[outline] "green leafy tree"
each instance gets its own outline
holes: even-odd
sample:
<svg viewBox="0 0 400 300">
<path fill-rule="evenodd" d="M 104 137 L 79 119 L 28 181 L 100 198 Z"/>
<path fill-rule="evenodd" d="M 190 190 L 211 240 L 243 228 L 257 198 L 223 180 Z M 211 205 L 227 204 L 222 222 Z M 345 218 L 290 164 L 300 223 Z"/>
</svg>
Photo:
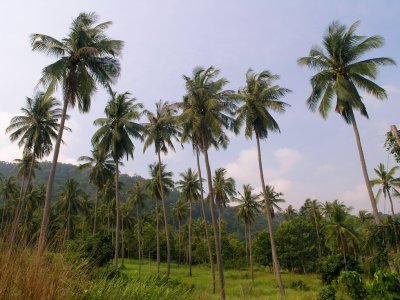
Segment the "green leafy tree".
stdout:
<svg viewBox="0 0 400 300">
<path fill-rule="evenodd" d="M 271 112 L 284 113 L 288 104 L 279 100 L 291 91 L 289 89 L 283 88 L 278 85 L 274 85 L 274 81 L 278 79 L 279 75 L 274 75 L 268 71 L 263 71 L 258 74 L 249 69 L 246 74 L 246 86 L 238 91 L 243 103 L 236 111 L 238 125 L 245 124 L 245 137 L 251 139 L 255 135 L 257 144 L 259 173 L 264 197 L 268 227 L 270 234 L 273 263 L 281 295 L 284 296 L 285 292 L 281 276 L 278 257 L 277 255 L 272 225 L 272 219 L 270 209 L 270 201 L 267 194 L 261 158 L 261 151 L 260 140 L 268 138 L 268 132 L 280 132 L 279 125 L 271 114 Z"/>
<path fill-rule="evenodd" d="M 223 89 L 228 82 L 225 78 L 216 79 L 219 74 L 219 70 L 212 67 L 205 69 L 200 67 L 194 69 L 192 77 L 184 76 L 186 92 L 183 101 L 180 105 L 183 110 L 180 116 L 180 122 L 185 129 L 186 133 L 195 138 L 196 144 L 204 156 L 206 167 L 211 217 L 214 233 L 215 247 L 219 277 L 220 293 L 221 299 L 225 299 L 225 290 L 222 255 L 217 223 L 215 219 L 214 196 L 211 171 L 208 152 L 211 146 L 215 145 L 215 141 L 218 141 L 224 138 L 227 139 L 223 129 L 230 128 L 234 128 L 235 121 L 232 117 L 233 112 L 236 107 L 232 97 L 234 95 L 233 91 Z"/>
<path fill-rule="evenodd" d="M 235 200 L 239 201 L 237 217 L 244 223 L 245 227 L 245 231 L 247 231 L 248 242 L 249 248 L 250 261 L 251 275 L 252 280 L 254 280 L 253 262 L 252 251 L 252 239 L 251 226 L 254 222 L 257 214 L 261 211 L 261 207 L 258 201 L 258 195 L 252 194 L 253 188 L 249 185 L 243 185 L 243 194 L 239 193 L 240 197 L 235 199 Z"/>
<path fill-rule="evenodd" d="M 22 172 L 26 175 L 23 176 L 25 184 L 22 185 L 20 204 L 16 211 L 10 232 L 9 243 L 10 247 L 13 246 L 16 236 L 17 227 L 20 222 L 21 215 L 25 208 L 27 191 L 32 179 L 35 165 L 37 161 L 50 154 L 53 148 L 53 141 L 57 139 L 57 132 L 61 126 L 57 123 L 61 116 L 61 110 L 57 107 L 61 104 L 53 97 L 46 97 L 44 93 L 39 92 L 32 98 L 27 97 L 26 106 L 21 109 L 22 114 L 12 118 L 10 122 L 10 126 L 6 128 L 6 133 L 10 133 L 10 137 L 11 141 L 19 140 L 18 145 L 24 148 L 24 156 L 21 162 L 26 164 Z M 63 117 L 68 119 L 68 115 Z M 65 130 L 70 130 L 67 126 Z"/>
<path fill-rule="evenodd" d="M 377 76 L 379 66 L 395 64 L 394 60 L 385 57 L 369 58 L 361 58 L 369 51 L 382 47 L 384 39 L 380 36 L 362 36 L 355 34 L 360 22 L 356 22 L 348 28 L 338 22 L 332 22 L 323 38 L 323 48 L 316 46 L 311 49 L 308 57 L 298 58 L 298 63 L 318 71 L 311 79 L 312 92 L 307 101 L 308 108 L 313 112 L 318 111 L 325 120 L 332 107 L 332 100 L 336 97 L 335 111 L 341 116 L 347 124 L 351 124 L 353 127 L 365 182 L 376 223 L 381 225 L 381 222 L 368 175 L 366 164 L 356 120 L 353 111 L 359 111 L 362 116 L 368 117 L 367 110 L 358 91 L 362 90 L 380 99 L 388 98 L 385 90 L 374 82 Z"/>
<path fill-rule="evenodd" d="M 39 255 L 45 249 L 51 197 L 53 185 L 68 106 L 74 107 L 77 102 L 80 112 L 88 112 L 91 104 L 91 98 L 96 89 L 96 83 L 110 89 L 110 86 L 120 74 L 120 67 L 119 62 L 116 58 L 121 52 L 123 45 L 123 41 L 110 39 L 104 32 L 112 23 L 106 22 L 97 24 L 98 16 L 94 13 L 81 13 L 73 21 L 67 36 L 61 40 L 42 34 L 32 34 L 31 38 L 32 50 L 40 52 L 58 58 L 55 62 L 45 67 L 42 71 L 42 77 L 38 83 L 48 87 L 48 94 L 53 92 L 59 84 L 62 89 L 64 98 L 60 124 L 55 145 L 53 158 L 48 180 L 44 210 L 40 233 L 38 248 Z"/>
<path fill-rule="evenodd" d="M 156 113 L 154 114 L 149 111 L 145 112 L 149 123 L 144 124 L 145 132 L 145 138 L 143 152 L 154 143 L 155 151 L 158 157 L 158 162 L 161 166 L 161 152 L 166 155 L 168 152 L 168 148 L 175 150 L 173 143 L 173 139 L 178 140 L 179 131 L 176 125 L 176 119 L 175 112 L 167 102 L 163 103 L 162 101 L 156 103 Z M 163 208 L 164 222 L 164 226 L 167 244 L 167 278 L 170 274 L 171 256 L 170 236 L 169 238 L 167 214 L 165 203 L 164 193 L 161 182 L 161 174 L 159 174 L 160 190 L 160 196 Z"/>
<path fill-rule="evenodd" d="M 141 114 L 142 104 L 136 102 L 136 98 L 129 98 L 129 93 L 118 94 L 112 91 L 110 100 L 107 104 L 105 111 L 106 117 L 95 120 L 94 124 L 101 127 L 93 134 L 92 143 L 104 152 L 110 152 L 115 164 L 115 191 L 116 213 L 115 244 L 115 252 L 114 263 L 116 270 L 118 267 L 119 243 L 120 216 L 119 199 L 119 167 L 120 161 L 124 156 L 133 158 L 133 153 L 135 148 L 131 138 L 142 139 L 142 126 L 134 121 L 139 119 Z"/>
<path fill-rule="evenodd" d="M 198 178 L 198 174 L 190 168 L 182 173 L 180 173 L 181 180 L 177 181 L 177 186 L 181 191 L 180 195 L 183 201 L 188 202 L 189 206 L 188 242 L 188 252 L 189 272 L 189 276 L 192 276 L 192 208 L 193 202 L 199 199 L 200 193 L 200 181 Z"/>
</svg>

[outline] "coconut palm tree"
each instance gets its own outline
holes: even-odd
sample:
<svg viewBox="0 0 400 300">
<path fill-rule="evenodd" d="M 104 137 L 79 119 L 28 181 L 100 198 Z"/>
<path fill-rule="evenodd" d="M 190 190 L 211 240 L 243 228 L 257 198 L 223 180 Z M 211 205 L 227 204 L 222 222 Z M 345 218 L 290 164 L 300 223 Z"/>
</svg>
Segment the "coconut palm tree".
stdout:
<svg viewBox="0 0 400 300">
<path fill-rule="evenodd" d="M 364 58 L 365 54 L 371 50 L 382 47 L 384 41 L 381 36 L 360 36 L 355 33 L 359 25 L 359 21 L 354 23 L 348 28 L 336 21 L 330 24 L 326 33 L 323 38 L 323 48 L 316 46 L 311 49 L 308 57 L 299 58 L 297 63 L 318 71 L 311 79 L 312 92 L 307 101 L 308 108 L 313 112 L 318 111 L 325 120 L 332 107 L 332 100 L 336 97 L 335 111 L 342 117 L 347 124 L 351 124 L 353 127 L 365 182 L 373 212 L 376 224 L 381 224 L 380 218 L 369 179 L 360 137 L 355 117 L 354 111 L 359 111 L 361 115 L 368 118 L 367 110 L 358 91 L 362 90 L 382 100 L 388 98 L 385 90 L 374 82 L 377 76 L 379 66 L 395 64 L 394 60 L 385 57 L 369 58 Z"/>
<path fill-rule="evenodd" d="M 19 140 L 18 145 L 24 148 L 24 157 L 22 162 L 27 162 L 24 173 L 27 173 L 24 177 L 26 184 L 23 184 L 21 191 L 21 197 L 19 207 L 17 207 L 9 237 L 10 251 L 14 243 L 16 236 L 16 230 L 21 218 L 21 214 L 25 208 L 27 191 L 34 173 L 34 169 L 37 165 L 37 161 L 49 155 L 53 148 L 53 143 L 57 138 L 57 132 L 60 126 L 58 122 L 62 115 L 59 107 L 60 103 L 54 98 L 50 96 L 47 98 L 43 92 L 38 92 L 32 98 L 26 97 L 26 106 L 21 109 L 22 115 L 15 116 L 11 119 L 10 124 L 6 129 L 6 133 L 10 133 L 10 137 L 11 141 Z M 65 119 L 70 118 L 66 114 Z M 65 130 L 70 130 L 67 126 Z"/>
<path fill-rule="evenodd" d="M 280 211 L 282 211 L 282 209 L 279 205 L 280 203 L 284 203 L 286 201 L 282 198 L 281 198 L 284 194 L 280 192 L 276 192 L 274 187 L 272 185 L 268 185 L 268 183 L 265 188 L 265 189 L 267 193 L 267 200 L 268 198 L 270 204 L 270 208 L 271 218 L 273 219 L 275 216 L 275 210 Z M 260 196 L 264 199 L 263 193 L 261 193 Z"/>
<path fill-rule="evenodd" d="M 172 140 L 173 142 L 174 138 L 177 142 L 179 133 L 178 128 L 176 125 L 176 118 L 174 109 L 167 102 L 163 102 L 160 100 L 156 105 L 156 113 L 154 114 L 149 111 L 145 112 L 149 123 L 144 124 L 145 130 L 145 139 L 143 151 L 144 152 L 154 143 L 155 151 L 158 157 L 158 162 L 161 166 L 161 153 L 168 154 L 168 148 L 175 150 Z M 162 201 L 164 220 L 164 224 L 167 246 L 167 278 L 170 274 L 171 254 L 170 240 L 169 237 L 167 214 L 165 204 L 164 193 L 161 182 L 161 174 L 159 174 L 161 203 Z"/>
<path fill-rule="evenodd" d="M 93 230 L 92 232 L 93 236 L 96 232 L 97 226 L 97 213 L 99 194 L 101 190 L 106 183 L 108 179 L 113 177 L 115 170 L 115 166 L 111 156 L 110 152 L 106 152 L 102 149 L 96 148 L 91 150 L 92 156 L 82 156 L 78 158 L 78 161 L 83 162 L 79 167 L 81 169 L 90 169 L 89 176 L 89 183 L 90 183 L 96 186 L 96 195 L 94 209 L 93 226 Z"/>
<path fill-rule="evenodd" d="M 142 126 L 134 121 L 139 119 L 141 115 L 140 111 L 143 107 L 141 103 L 137 103 L 135 98 L 129 98 L 129 93 L 118 94 L 111 91 L 111 98 L 105 109 L 106 117 L 95 120 L 94 125 L 101 127 L 93 134 L 92 143 L 104 152 L 110 152 L 114 161 L 115 169 L 115 190 L 116 212 L 115 245 L 115 251 L 114 264 L 116 269 L 118 269 L 119 241 L 120 214 L 119 203 L 119 169 L 120 161 L 124 156 L 133 158 L 133 153 L 135 148 L 131 138 L 142 139 Z"/>
<path fill-rule="evenodd" d="M 222 239 L 221 234 L 222 236 L 221 213 L 221 208 L 226 206 L 229 202 L 232 197 L 236 195 L 235 180 L 231 177 L 226 177 L 226 169 L 222 168 L 219 168 L 215 170 L 213 181 L 213 183 L 215 202 L 218 207 L 218 220 L 219 236 L 220 240 Z"/>
<path fill-rule="evenodd" d="M 261 184 L 264 197 L 268 227 L 270 238 L 273 264 L 281 295 L 284 296 L 285 292 L 280 271 L 280 267 L 276 250 L 275 241 L 272 226 L 272 219 L 270 210 L 270 206 L 265 182 L 261 157 L 261 151 L 260 140 L 268 138 L 268 132 L 280 132 L 279 125 L 271 114 L 271 112 L 280 113 L 284 113 L 288 104 L 279 100 L 291 91 L 273 83 L 280 77 L 268 71 L 263 71 L 258 74 L 249 69 L 246 74 L 246 86 L 238 91 L 243 103 L 236 111 L 238 125 L 245 124 L 245 137 L 251 139 L 255 134 L 257 145 L 258 161 Z"/>
<path fill-rule="evenodd" d="M 140 215 L 141 211 L 144 207 L 146 202 L 149 198 L 149 194 L 146 191 L 145 186 L 146 185 L 141 182 L 137 181 L 133 186 L 129 194 L 128 199 L 136 210 L 137 230 L 138 253 L 139 265 L 139 276 L 141 272 L 142 259 L 141 252 L 142 254 L 141 247 L 142 244 L 141 239 L 141 217 Z"/>
<path fill-rule="evenodd" d="M 83 212 L 84 208 L 84 201 L 85 193 L 80 187 L 79 182 L 72 178 L 69 178 L 65 183 L 65 185 L 61 187 L 59 199 L 55 205 L 58 216 L 62 218 L 62 222 L 65 224 L 64 231 L 64 241 L 69 240 L 74 229 L 74 219 L 79 213 Z"/>
<path fill-rule="evenodd" d="M 322 255 L 321 245 L 320 232 L 320 226 L 319 222 L 321 218 L 321 210 L 322 206 L 320 202 L 316 199 L 312 200 L 309 198 L 305 200 L 304 207 L 309 216 L 313 219 L 315 226 L 316 233 L 317 237 L 319 256 L 320 258 Z"/>
<path fill-rule="evenodd" d="M 123 45 L 123 41 L 110 39 L 104 32 L 112 23 L 106 22 L 97 24 L 99 17 L 93 13 L 81 13 L 73 21 L 68 34 L 65 38 L 58 40 L 45 34 L 32 34 L 31 39 L 32 50 L 37 51 L 56 58 L 55 62 L 43 68 L 39 83 L 47 88 L 47 94 L 52 93 L 58 85 L 63 89 L 63 105 L 59 128 L 55 145 L 51 168 L 48 179 L 43 217 L 41 227 L 38 248 L 39 255 L 43 252 L 46 244 L 46 238 L 52 189 L 64 127 L 68 106 L 74 107 L 77 103 L 80 112 L 88 112 L 91 104 L 91 98 L 96 89 L 97 83 L 109 89 L 111 84 L 117 79 L 120 73 L 120 66 L 117 57 L 121 52 Z"/>
<path fill-rule="evenodd" d="M 0 232 L 1 234 L 4 228 L 5 218 L 7 209 L 6 205 L 8 201 L 19 196 L 19 191 L 18 186 L 16 182 L 16 178 L 12 176 L 2 179 L 0 182 L 0 197 L 2 197 L 3 201 L 2 214 L 0 226 Z"/>
<path fill-rule="evenodd" d="M 181 180 L 177 181 L 177 186 L 181 191 L 180 195 L 183 201 L 187 201 L 189 204 L 189 213 L 188 236 L 188 252 L 189 272 L 189 276 L 192 276 L 192 244 L 191 240 L 192 236 L 192 206 L 193 202 L 197 200 L 200 196 L 200 181 L 198 178 L 198 174 L 190 168 L 182 173 L 180 173 Z"/>
<path fill-rule="evenodd" d="M 178 222 L 178 267 L 181 261 L 181 247 L 182 243 L 181 230 L 181 224 L 182 222 L 186 217 L 188 209 L 188 202 L 180 199 L 175 204 L 172 210 L 173 216 Z"/>
<path fill-rule="evenodd" d="M 241 203 L 237 206 L 238 210 L 237 217 L 238 215 L 239 220 L 242 220 L 245 226 L 245 231 L 247 231 L 248 242 L 249 248 L 250 261 L 251 275 L 252 280 L 254 280 L 253 264 L 252 257 L 252 248 L 251 229 L 251 225 L 254 223 L 256 215 L 261 211 L 261 206 L 258 200 L 259 195 L 252 194 L 253 189 L 250 185 L 246 184 L 243 187 L 243 194 L 239 193 L 240 198 L 234 198 Z"/>
<path fill-rule="evenodd" d="M 223 264 L 217 223 L 215 219 L 214 196 L 211 170 L 208 151 L 214 142 L 223 138 L 227 139 L 223 129 L 235 129 L 235 123 L 232 115 L 236 107 L 234 97 L 234 91 L 224 90 L 224 86 L 229 82 L 223 78 L 217 79 L 219 74 L 219 70 L 212 67 L 205 69 L 200 67 L 194 69 L 192 77 L 184 76 L 186 90 L 186 94 L 180 106 L 183 110 L 179 119 L 187 134 L 191 134 L 195 139 L 197 145 L 204 156 L 206 166 L 210 208 L 212 224 L 213 224 L 216 255 L 219 277 L 220 293 L 221 299 L 225 299 L 225 289 L 223 269 Z M 182 139 L 185 140 L 185 135 Z"/>
<path fill-rule="evenodd" d="M 394 175 L 399 168 L 400 167 L 396 166 L 387 171 L 384 164 L 380 163 L 377 168 L 373 169 L 378 177 L 370 181 L 372 187 L 376 186 L 376 185 L 380 186 L 376 195 L 376 200 L 378 200 L 383 192 L 384 198 L 388 197 L 390 202 L 391 207 L 391 211 L 393 220 L 395 220 L 396 216 L 394 210 L 392 195 L 399 196 L 400 194 L 397 189 L 400 188 L 400 178 L 395 178 Z M 393 230 L 395 238 L 397 253 L 399 253 L 400 251 L 398 244 L 398 240 L 397 231 L 396 227 L 394 226 Z"/>
</svg>

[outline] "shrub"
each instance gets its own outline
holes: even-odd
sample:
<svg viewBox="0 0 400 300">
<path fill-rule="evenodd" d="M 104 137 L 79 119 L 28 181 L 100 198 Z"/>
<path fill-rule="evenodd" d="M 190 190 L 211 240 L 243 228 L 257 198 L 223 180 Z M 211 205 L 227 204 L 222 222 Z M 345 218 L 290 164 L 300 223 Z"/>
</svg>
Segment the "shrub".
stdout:
<svg viewBox="0 0 400 300">
<path fill-rule="evenodd" d="M 310 290 L 310 287 L 306 285 L 306 283 L 302 280 L 296 280 L 298 281 L 293 281 L 289 286 L 289 288 L 297 290 L 306 291 Z"/>
<path fill-rule="evenodd" d="M 331 255 L 333 256 L 328 256 L 320 260 L 318 264 L 318 272 L 321 276 L 321 279 L 324 284 L 331 284 L 333 280 L 337 279 L 341 272 L 341 271 L 345 270 L 344 258 L 340 255 Z M 358 263 L 349 255 L 346 262 L 346 270 L 351 271 L 355 271 L 359 272 L 360 270 Z"/>
<path fill-rule="evenodd" d="M 390 272 L 386 273 L 379 271 L 375 273 L 373 281 L 367 284 L 366 286 L 370 299 L 380 299 L 385 300 L 400 299 L 400 274 L 395 272 Z"/>
<path fill-rule="evenodd" d="M 329 286 L 325 287 L 320 291 L 320 292 L 317 297 L 317 300 L 336 300 L 336 292 L 334 288 L 335 287 Z"/>
<path fill-rule="evenodd" d="M 350 296 L 351 299 L 356 300 L 361 300 L 366 299 L 367 293 L 366 287 L 364 282 L 363 281 L 361 276 L 358 272 L 354 271 L 342 271 L 338 279 L 339 289 L 340 290 L 349 296 Z"/>
</svg>

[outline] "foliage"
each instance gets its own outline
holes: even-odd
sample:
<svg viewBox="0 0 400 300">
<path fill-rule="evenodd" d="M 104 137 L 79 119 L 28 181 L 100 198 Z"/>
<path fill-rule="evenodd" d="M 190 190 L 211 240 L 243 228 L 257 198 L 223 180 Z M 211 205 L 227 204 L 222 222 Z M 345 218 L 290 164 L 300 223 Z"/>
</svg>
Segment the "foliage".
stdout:
<svg viewBox="0 0 400 300">
<path fill-rule="evenodd" d="M 317 300 L 336 300 L 336 291 L 334 287 L 330 285 L 328 286 L 323 288 L 320 292 L 317 297 Z"/>
<path fill-rule="evenodd" d="M 375 273 L 373 281 L 366 284 L 366 288 L 368 292 L 370 299 L 380 299 L 385 300 L 400 299 L 400 274 L 395 272 L 389 272 L 385 273 L 381 271 Z"/>
<path fill-rule="evenodd" d="M 272 258 L 270 240 L 269 233 L 267 229 L 258 232 L 255 239 L 253 248 L 254 252 L 253 251 L 255 262 L 263 266 L 272 266 Z"/>
<path fill-rule="evenodd" d="M 356 300 L 362 300 L 366 298 L 367 294 L 366 288 L 362 278 L 360 274 L 358 272 L 354 271 L 343 271 L 338 278 L 338 290 L 347 294 L 351 299 Z"/>
<path fill-rule="evenodd" d="M 400 163 L 400 146 L 397 142 L 391 131 L 388 131 L 386 134 L 386 139 L 384 145 L 387 151 L 393 155 L 397 163 Z"/>
<path fill-rule="evenodd" d="M 296 280 L 298 281 L 293 281 L 289 286 L 289 288 L 297 290 L 306 291 L 307 291 L 311 288 L 302 280 Z"/>
</svg>

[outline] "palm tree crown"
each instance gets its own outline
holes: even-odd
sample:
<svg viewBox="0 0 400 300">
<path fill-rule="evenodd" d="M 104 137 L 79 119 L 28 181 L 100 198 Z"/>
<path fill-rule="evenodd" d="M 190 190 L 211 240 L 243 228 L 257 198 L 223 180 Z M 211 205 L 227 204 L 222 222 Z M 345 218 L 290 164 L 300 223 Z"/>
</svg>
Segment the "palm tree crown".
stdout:
<svg viewBox="0 0 400 300">
<path fill-rule="evenodd" d="M 244 186 L 243 184 L 243 194 L 239 192 L 240 198 L 235 198 L 235 200 L 239 201 L 240 204 L 237 206 L 238 210 L 238 218 L 242 220 L 246 225 L 251 225 L 255 220 L 256 215 L 260 212 L 261 208 L 261 206 L 259 202 L 258 201 L 258 195 L 252 193 L 253 189 L 249 184 L 245 184 Z"/>
<path fill-rule="evenodd" d="M 226 177 L 226 169 L 222 168 L 219 168 L 215 170 L 215 174 L 213 180 L 214 195 L 216 204 L 220 207 L 226 207 L 227 203 L 229 202 L 231 197 L 235 196 L 236 194 L 235 180 L 231 177 Z"/>
</svg>

